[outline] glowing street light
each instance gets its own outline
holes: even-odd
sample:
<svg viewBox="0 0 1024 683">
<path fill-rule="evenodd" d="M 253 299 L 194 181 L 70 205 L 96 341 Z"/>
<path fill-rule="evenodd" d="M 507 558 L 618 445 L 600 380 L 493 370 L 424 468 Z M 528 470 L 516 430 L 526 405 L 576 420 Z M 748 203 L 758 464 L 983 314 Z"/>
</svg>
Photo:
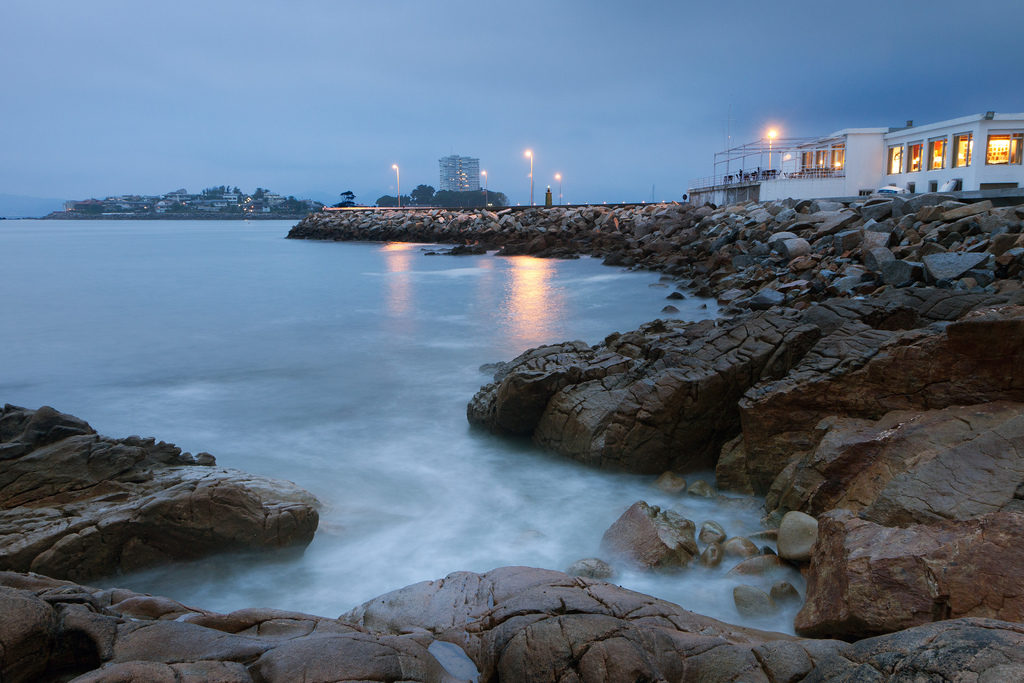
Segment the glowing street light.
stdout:
<svg viewBox="0 0 1024 683">
<path fill-rule="evenodd" d="M 488 175 L 486 170 L 482 170 L 481 173 L 483 175 L 485 182 L 485 186 L 484 190 L 485 194 L 485 203 L 484 208 L 488 207 L 487 194 L 487 190 L 488 184 L 487 186 Z"/>
<path fill-rule="evenodd" d="M 558 181 L 559 185 L 559 204 L 561 205 L 563 201 L 562 190 L 562 176 L 560 173 L 556 173 L 554 177 Z"/>
<path fill-rule="evenodd" d="M 401 208 L 400 176 L 398 164 L 393 164 L 392 167 L 396 174 L 397 197 L 398 199 L 398 208 Z"/>
<path fill-rule="evenodd" d="M 767 134 L 769 141 L 769 152 L 768 169 L 771 170 L 772 166 L 772 145 L 774 140 L 778 134 L 777 130 L 773 128 L 769 130 Z"/>
<path fill-rule="evenodd" d="M 534 159 L 532 150 L 525 150 L 525 156 L 530 159 L 530 205 L 533 206 L 534 204 L 534 193 L 533 170 L 533 165 Z"/>
</svg>

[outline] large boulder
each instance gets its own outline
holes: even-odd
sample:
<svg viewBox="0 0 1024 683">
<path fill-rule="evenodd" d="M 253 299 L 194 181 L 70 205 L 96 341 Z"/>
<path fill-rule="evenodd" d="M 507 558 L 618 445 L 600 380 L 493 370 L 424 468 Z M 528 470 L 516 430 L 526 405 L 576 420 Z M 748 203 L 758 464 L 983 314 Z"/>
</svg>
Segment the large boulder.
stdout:
<svg viewBox="0 0 1024 683">
<path fill-rule="evenodd" d="M 648 473 L 712 466 L 722 443 L 738 431 L 737 399 L 757 380 L 783 376 L 821 334 L 815 326 L 802 324 L 791 314 L 759 313 L 734 324 L 718 326 L 712 321 L 693 323 L 654 321 L 629 334 L 614 335 L 596 350 L 580 345 L 551 347 L 530 351 L 506 366 L 493 383 L 482 388 L 468 405 L 469 421 L 499 433 L 528 434 L 541 446 L 592 465 Z"/>
<path fill-rule="evenodd" d="M 972 519 L 898 528 L 886 527 L 858 518 L 848 511 L 832 511 L 819 519 L 819 532 L 809 569 L 806 602 L 795 620 L 795 629 L 802 635 L 847 638 L 857 638 L 892 632 L 938 620 L 962 617 L 982 617 L 1013 621 L 1024 621 L 1024 543 L 1024 512 L 998 512 Z"/>
<path fill-rule="evenodd" d="M 667 569 L 685 567 L 698 553 L 694 523 L 671 510 L 662 510 L 643 501 L 638 501 L 628 508 L 602 536 L 601 548 L 611 555 L 623 558 L 630 563 L 646 569 Z"/>
<path fill-rule="evenodd" d="M 811 451 L 818 442 L 815 427 L 823 418 L 834 415 L 876 420 L 894 410 L 923 410 L 1001 400 L 1024 401 L 1024 306 L 1007 306 L 969 313 L 956 322 L 901 332 L 873 328 L 858 321 L 846 323 L 818 343 L 783 380 L 762 382 L 748 391 L 739 403 L 743 435 L 742 444 L 732 444 L 731 466 L 729 480 L 741 480 L 746 474 L 751 489 L 764 493 L 787 464 Z"/>
<path fill-rule="evenodd" d="M 245 609 L 225 615 L 187 606 L 166 598 L 157 598 L 120 589 L 101 590 L 35 575 L 0 572 L 0 678 L 15 683 L 44 680 L 74 680 L 86 683 L 117 681 L 264 683 L 304 680 L 422 681 L 453 683 L 466 677 L 453 675 L 434 653 L 433 637 L 370 634 L 358 626 L 329 618 L 271 609 Z M 471 670 L 476 668 L 462 655 Z"/>
<path fill-rule="evenodd" d="M 293 484 L 215 467 L 213 457 L 205 453 L 195 457 L 170 444 L 137 437 L 113 439 L 97 435 L 86 423 L 48 408 L 32 411 L 6 404 L 0 412 L 0 453 L 4 465 L 0 472 L 0 569 L 40 572 L 63 578 L 81 579 L 224 551 L 306 545 L 312 538 L 318 519 L 316 499 Z"/>
<path fill-rule="evenodd" d="M 689 612 L 676 605 L 608 584 L 541 569 L 506 567 L 482 574 L 458 572 L 439 580 L 424 582 L 375 598 L 338 619 L 257 607 L 221 614 L 121 589 L 98 589 L 31 574 L 0 572 L 0 670 L 3 681 L 72 680 L 90 683 L 117 681 L 272 683 L 291 681 L 382 681 L 411 680 L 440 683 L 470 680 L 621 681 L 736 681 L 915 680 L 994 681 L 1020 680 L 1024 671 L 1024 626 L 979 617 L 949 620 L 850 644 L 834 640 L 810 640 L 734 626 Z"/>
<path fill-rule="evenodd" d="M 814 516 L 835 508 L 852 509 L 868 520 L 890 526 L 970 518 L 1001 510 L 1024 509 L 1021 493 L 1024 482 L 1024 404 L 998 401 L 989 403 L 927 411 L 893 411 L 877 421 L 852 418 L 827 418 L 817 425 L 821 438 L 815 449 L 783 470 L 773 484 L 766 501 L 768 509 L 801 510 Z"/>
</svg>

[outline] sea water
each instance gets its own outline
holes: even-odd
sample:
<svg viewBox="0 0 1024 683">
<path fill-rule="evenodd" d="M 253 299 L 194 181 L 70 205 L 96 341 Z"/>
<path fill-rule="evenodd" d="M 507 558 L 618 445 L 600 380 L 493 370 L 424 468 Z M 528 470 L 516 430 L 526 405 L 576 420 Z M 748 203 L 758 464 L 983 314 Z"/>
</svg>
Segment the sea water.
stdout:
<svg viewBox="0 0 1024 683">
<path fill-rule="evenodd" d="M 334 616 L 384 592 L 460 570 L 483 571 L 509 564 L 565 570 L 575 560 L 598 555 L 602 533 L 637 499 L 677 510 L 697 523 L 714 518 L 733 536 L 761 530 L 757 501 L 667 495 L 652 487 L 653 477 L 599 471 L 541 451 L 527 442 L 499 438 L 467 425 L 465 404 L 491 377 L 480 366 L 508 359 L 540 344 L 579 339 L 591 344 L 660 316 L 696 320 L 716 315 L 714 302 L 691 297 L 671 301 L 680 313 L 662 314 L 670 288 L 656 274 L 605 267 L 597 259 L 551 260 L 520 257 L 426 255 L 433 247 L 413 244 L 343 243 L 285 240 L 290 221 L 0 221 L 0 401 L 33 408 L 46 404 L 86 420 L 101 434 L 154 436 L 192 452 L 209 451 L 224 466 L 296 482 L 322 501 L 319 531 L 305 552 L 226 555 L 92 582 L 164 595 L 218 612 L 257 605 Z M 731 601 L 736 579 L 695 565 L 678 574 L 621 573 L 614 581 L 723 620 L 791 632 L 792 609 L 755 621 L 742 619 Z M 769 585 L 775 577 L 745 581 Z"/>
</svg>

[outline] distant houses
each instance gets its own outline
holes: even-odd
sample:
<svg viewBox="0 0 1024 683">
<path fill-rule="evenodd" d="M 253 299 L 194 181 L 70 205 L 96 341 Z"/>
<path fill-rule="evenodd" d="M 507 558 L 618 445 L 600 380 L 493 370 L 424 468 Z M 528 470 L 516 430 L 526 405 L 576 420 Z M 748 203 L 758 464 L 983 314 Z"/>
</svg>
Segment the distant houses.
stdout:
<svg viewBox="0 0 1024 683">
<path fill-rule="evenodd" d="M 263 188 L 258 188 L 252 194 L 243 192 L 238 187 L 220 186 L 204 189 L 201 193 L 192 194 L 183 188 L 158 196 L 128 195 L 112 196 L 101 199 L 73 200 L 65 202 L 64 213 L 50 214 L 54 217 L 177 217 L 201 216 L 231 218 L 290 216 L 302 215 L 322 209 L 323 204 L 314 200 L 283 196 Z"/>
</svg>

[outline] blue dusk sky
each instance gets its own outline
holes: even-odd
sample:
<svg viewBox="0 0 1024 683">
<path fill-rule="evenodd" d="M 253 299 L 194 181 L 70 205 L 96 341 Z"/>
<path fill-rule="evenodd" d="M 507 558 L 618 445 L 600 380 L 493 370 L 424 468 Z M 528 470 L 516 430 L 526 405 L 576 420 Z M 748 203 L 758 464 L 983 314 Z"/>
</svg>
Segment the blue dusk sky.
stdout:
<svg viewBox="0 0 1024 683">
<path fill-rule="evenodd" d="M 451 153 L 479 157 L 492 187 L 525 204 L 529 191 L 527 148 L 535 150 L 537 195 L 562 172 L 567 201 L 649 201 L 679 198 L 692 178 L 711 173 L 713 154 L 726 146 L 727 118 L 734 143 L 753 141 L 773 125 L 784 136 L 819 136 L 844 127 L 897 126 L 910 119 L 923 123 L 988 111 L 1024 112 L 1024 2 L 1020 0 L 797 0 L 712 2 L 528 0 L 509 3 L 405 0 L 280 0 L 143 2 L 120 0 L 4 0 L 0 5 L 0 193 L 72 199 L 126 193 L 153 194 L 225 184 L 333 201 L 348 188 L 364 203 L 396 190 L 392 164 L 401 166 L 402 190 L 438 182 L 438 158 Z"/>
</svg>

